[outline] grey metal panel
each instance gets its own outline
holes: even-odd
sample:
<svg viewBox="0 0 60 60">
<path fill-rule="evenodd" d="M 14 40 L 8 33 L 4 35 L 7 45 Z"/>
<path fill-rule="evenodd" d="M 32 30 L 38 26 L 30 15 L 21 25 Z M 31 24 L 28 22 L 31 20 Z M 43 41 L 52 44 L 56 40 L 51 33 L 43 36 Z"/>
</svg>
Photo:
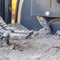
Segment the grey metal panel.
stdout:
<svg viewBox="0 0 60 60">
<path fill-rule="evenodd" d="M 49 13 L 48 17 L 60 17 L 60 4 L 56 1 L 58 0 L 32 0 L 31 4 L 32 2 L 32 7 L 31 5 L 32 9 L 31 11 L 33 16 L 34 15 L 37 16 L 35 15 L 42 16 L 46 16 L 46 13 Z"/>
<path fill-rule="evenodd" d="M 60 17 L 60 4 L 56 1 L 58 0 L 52 0 L 51 7 L 51 16 L 58 17 Z"/>
<path fill-rule="evenodd" d="M 10 23 L 10 19 L 11 21 L 10 17 L 11 11 L 10 13 L 9 7 L 11 3 L 10 1 L 12 0 L 0 0 L 0 16 L 4 19 L 6 23 Z"/>
<path fill-rule="evenodd" d="M 34 30 L 38 30 L 42 27 L 41 26 L 39 22 L 35 16 L 31 16 L 31 0 L 24 0 L 23 7 L 22 6 L 22 11 L 21 15 L 22 13 L 21 20 L 21 24 L 25 26 L 26 28 Z"/>
<path fill-rule="evenodd" d="M 10 18 L 11 14 L 10 9 L 9 9 L 11 2 L 11 0 L 5 0 L 5 18 L 4 19 L 6 23 L 10 23 L 10 21 L 11 19 L 10 20 L 11 16 Z"/>
<path fill-rule="evenodd" d="M 4 6 L 5 8 L 4 3 L 5 1 L 4 0 L 0 0 L 0 16 L 4 18 L 4 8 L 5 10 Z"/>
<path fill-rule="evenodd" d="M 1 0 L 0 1 L 0 17 L 1 15 Z"/>
<path fill-rule="evenodd" d="M 32 9 L 32 12 L 31 10 L 32 14 L 33 15 L 39 15 L 43 16 L 41 15 L 45 16 L 45 12 L 50 10 L 50 0 L 31 0 L 32 6 L 31 5 Z"/>
</svg>

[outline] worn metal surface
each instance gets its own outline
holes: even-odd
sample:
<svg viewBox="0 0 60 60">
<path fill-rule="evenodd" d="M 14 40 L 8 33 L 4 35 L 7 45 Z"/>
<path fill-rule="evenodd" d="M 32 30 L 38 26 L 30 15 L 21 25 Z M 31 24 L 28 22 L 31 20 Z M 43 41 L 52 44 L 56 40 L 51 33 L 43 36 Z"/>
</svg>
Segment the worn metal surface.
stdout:
<svg viewBox="0 0 60 60">
<path fill-rule="evenodd" d="M 32 15 L 38 16 L 36 15 L 41 16 L 56 17 L 60 17 L 60 5 L 58 1 L 56 0 L 31 0 L 31 5 L 32 3 L 31 9 Z"/>
</svg>

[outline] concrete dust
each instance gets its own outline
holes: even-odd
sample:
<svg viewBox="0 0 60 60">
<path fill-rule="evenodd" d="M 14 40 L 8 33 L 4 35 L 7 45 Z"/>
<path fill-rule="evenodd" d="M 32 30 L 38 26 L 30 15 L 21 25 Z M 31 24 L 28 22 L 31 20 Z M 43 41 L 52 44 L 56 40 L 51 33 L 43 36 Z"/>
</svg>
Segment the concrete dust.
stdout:
<svg viewBox="0 0 60 60">
<path fill-rule="evenodd" d="M 25 44 L 19 46 L 20 47 L 16 47 L 14 50 L 13 47 L 15 46 L 11 45 L 7 47 L 0 47 L 0 60 L 59 60 L 60 58 L 60 45 L 59 44 L 60 40 L 56 39 L 58 38 L 52 35 L 52 38 L 50 35 L 49 38 L 46 34 L 46 36 L 42 38 L 41 38 L 39 35 L 37 39 L 37 36 L 33 38 L 30 39 L 30 38 L 26 40 L 22 40 L 22 41 L 20 42 Z M 24 42 L 25 41 L 25 43 Z"/>
</svg>

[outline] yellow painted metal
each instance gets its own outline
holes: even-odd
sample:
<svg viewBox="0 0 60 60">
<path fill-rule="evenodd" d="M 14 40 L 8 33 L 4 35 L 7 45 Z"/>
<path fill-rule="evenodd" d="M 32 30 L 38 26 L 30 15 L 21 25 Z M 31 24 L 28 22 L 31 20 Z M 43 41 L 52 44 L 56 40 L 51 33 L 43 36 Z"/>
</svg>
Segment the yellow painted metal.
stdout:
<svg viewBox="0 0 60 60">
<path fill-rule="evenodd" d="M 12 14 L 15 14 L 16 8 L 16 4 L 17 0 L 12 0 Z"/>
<path fill-rule="evenodd" d="M 11 24 L 15 24 L 15 20 L 13 18 L 11 21 Z"/>
<path fill-rule="evenodd" d="M 11 20 L 11 24 L 14 24 L 15 23 L 15 19 L 16 9 L 17 0 L 12 0 L 12 12 L 11 16 L 12 16 Z"/>
</svg>

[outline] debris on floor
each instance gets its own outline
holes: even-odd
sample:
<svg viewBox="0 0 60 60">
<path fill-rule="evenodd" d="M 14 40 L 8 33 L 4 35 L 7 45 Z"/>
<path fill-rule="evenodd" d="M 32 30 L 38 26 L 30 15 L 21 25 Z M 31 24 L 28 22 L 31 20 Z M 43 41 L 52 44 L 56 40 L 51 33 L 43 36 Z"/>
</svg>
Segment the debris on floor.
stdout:
<svg viewBox="0 0 60 60">
<path fill-rule="evenodd" d="M 4 24 L 1 24 L 1 26 L 0 26 L 0 60 L 60 60 L 60 36 L 57 36 L 57 34 L 58 32 L 56 33 L 56 35 L 48 34 L 50 31 L 49 29 L 46 31 L 46 29 L 44 27 L 38 31 L 29 30 L 23 26 L 18 24 L 12 25 L 11 24 L 7 25 L 5 24 L 7 27 L 4 26 Z M 10 28 L 15 28 L 10 30 Z M 9 29 L 6 28 L 9 27 Z M 49 26 L 48 27 L 49 28 Z M 11 30 L 13 30 L 11 31 Z M 4 22 L 4 21 L 3 21 Z M 60 34 L 59 35 L 60 35 Z"/>
</svg>

